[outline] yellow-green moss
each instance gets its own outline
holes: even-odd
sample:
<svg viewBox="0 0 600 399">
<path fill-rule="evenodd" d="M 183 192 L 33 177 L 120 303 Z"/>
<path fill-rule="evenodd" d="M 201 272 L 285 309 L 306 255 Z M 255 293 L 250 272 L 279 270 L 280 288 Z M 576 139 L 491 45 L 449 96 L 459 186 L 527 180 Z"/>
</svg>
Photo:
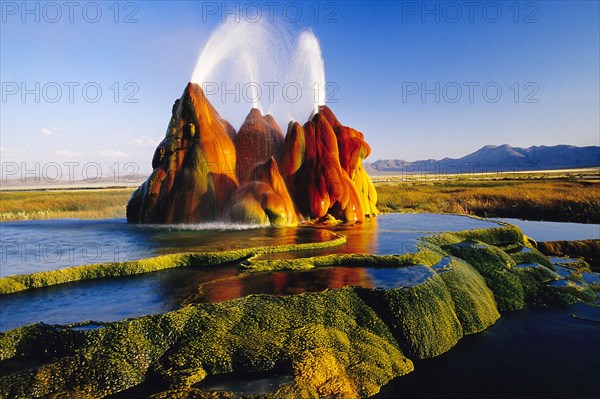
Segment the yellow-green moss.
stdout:
<svg viewBox="0 0 600 399">
<path fill-rule="evenodd" d="M 470 240 L 483 242 L 490 245 L 497 246 L 506 246 L 516 242 L 521 243 L 525 243 L 525 239 L 521 230 L 517 227 L 513 225 L 502 223 L 503 227 L 491 228 L 480 228 L 452 233 L 455 236 L 465 240 Z"/>
<path fill-rule="evenodd" d="M 3 277 L 5 278 L 0 278 L 0 294 L 10 293 L 15 292 L 21 291 L 26 289 L 29 288 L 22 283 L 10 277 Z"/>
<path fill-rule="evenodd" d="M 596 300 L 596 294 L 589 285 L 567 280 L 565 280 L 565 286 L 559 286 L 551 284 L 546 287 L 552 293 L 548 295 L 547 294 L 546 303 L 553 304 L 572 304 L 580 301 L 589 302 Z"/>
<path fill-rule="evenodd" d="M 520 252 L 509 253 L 510 257 L 518 264 L 527 263 L 535 263 L 540 264 L 553 271 L 556 271 L 554 266 L 550 260 L 535 248 L 527 248 L 527 251 L 518 251 Z"/>
<path fill-rule="evenodd" d="M 265 397 L 272 398 L 367 397 L 373 395 L 392 378 L 408 373 L 414 368 L 408 357 L 425 358 L 436 356 L 450 349 L 465 334 L 476 333 L 492 325 L 499 316 L 498 310 L 519 309 L 526 302 L 548 304 L 595 300 L 595 295 L 587 284 L 560 280 L 561 285 L 551 284 L 558 276 L 548 268 L 549 261 L 536 251 L 514 252 L 524 246 L 532 247 L 517 227 L 506 225 L 498 228 L 441 234 L 421 239 L 418 254 L 380 256 L 355 254 L 339 254 L 287 260 L 255 260 L 258 254 L 321 248 L 343 244 L 345 239 L 339 236 L 329 242 L 254 248 L 216 253 L 188 253 L 163 256 L 136 261 L 83 266 L 0 279 L 0 289 L 2 293 L 78 280 L 143 273 L 173 267 L 214 265 L 247 259 L 241 267 L 247 271 L 295 270 L 333 266 L 388 267 L 432 266 L 435 271 L 429 279 L 415 286 L 389 290 L 349 287 L 321 292 L 283 297 L 256 295 L 222 303 L 190 305 L 172 312 L 106 324 L 96 330 L 79 330 L 65 326 L 30 325 L 0 334 L 0 361 L 14 358 L 35 359 L 44 363 L 39 367 L 0 377 L 0 397 L 22 398 L 39 397 L 85 398 L 100 397 L 136 386 L 150 377 L 161 383 L 164 390 L 152 398 L 230 398 L 231 392 L 207 392 L 198 385 L 207 375 L 269 371 L 282 368 L 292 370 L 294 382 Z M 529 267 L 515 267 L 516 262 L 537 263 Z"/>
<path fill-rule="evenodd" d="M 527 303 L 544 305 L 548 304 L 563 303 L 565 302 L 563 297 L 559 291 L 551 289 L 546 283 L 560 279 L 559 275 L 545 266 L 537 263 L 530 263 L 532 264 L 522 265 L 514 269 L 520 280 L 524 290 L 525 299 Z"/>
<path fill-rule="evenodd" d="M 431 278 L 422 283 L 412 287 L 404 287 L 391 290 L 371 289 L 358 289 L 361 295 L 369 305 L 373 307 L 389 327 L 407 356 L 421 359 L 433 357 L 442 354 L 454 346 L 463 335 L 462 327 L 455 312 L 452 298 L 448 289 L 439 275 L 434 273 Z"/>
<path fill-rule="evenodd" d="M 345 380 L 344 389 L 352 389 L 362 383 L 347 374 L 346 366 L 362 362 L 375 351 L 382 356 L 380 364 L 369 364 L 371 379 L 388 380 L 394 376 L 403 374 L 412 370 L 412 365 L 401 353 L 386 326 L 351 288 L 288 297 L 250 296 L 243 299 L 199 308 L 198 316 L 188 323 L 189 333 L 180 338 L 176 350 L 165 354 L 161 374 L 169 376 L 173 371 L 204 369 L 211 375 L 239 371 L 268 371 L 281 364 L 289 364 L 294 369 L 297 381 L 312 384 L 317 391 L 332 391 L 332 387 L 321 386 L 322 382 L 311 374 L 319 372 L 319 365 L 305 359 L 311 351 L 328 351 L 339 370 L 340 378 Z"/>
<path fill-rule="evenodd" d="M 524 305 L 524 292 L 519 278 L 511 268 L 516 264 L 505 252 L 496 247 L 488 245 L 482 242 L 472 241 L 465 241 L 456 244 L 446 245 L 442 248 L 452 255 L 460 258 L 466 261 L 476 269 L 484 278 L 488 286 L 493 292 L 500 311 L 521 309 Z"/>
<path fill-rule="evenodd" d="M 116 277 L 153 272 L 170 268 L 193 266 L 211 266 L 238 261 L 258 254 L 313 250 L 338 246 L 347 242 L 344 236 L 335 235 L 334 239 L 329 241 L 298 244 L 288 244 L 276 246 L 265 246 L 219 252 L 171 254 L 131 261 L 105 263 L 77 266 L 29 274 L 18 275 L 0 278 L 0 295 L 13 293 L 27 289 L 43 287 L 76 281 L 110 277 Z"/>
<path fill-rule="evenodd" d="M 252 296 L 218 304 L 203 304 L 190 306 L 162 315 L 149 316 L 109 324 L 96 330 L 74 331 L 68 328 L 35 325 L 0 335 L 2 342 L 8 342 L 5 356 L 14 357 L 18 347 L 26 347 L 30 352 L 43 353 L 57 346 L 70 349 L 59 355 L 43 358 L 48 362 L 37 369 L 20 372 L 0 378 L 0 397 L 26 398 L 56 395 L 67 398 L 98 397 L 130 388 L 142 382 L 150 372 L 164 383 L 165 390 L 195 384 L 208 374 L 235 372 L 267 371 L 283 364 L 294 370 L 296 388 L 319 395 L 334 395 L 342 393 L 348 397 L 358 397 L 375 394 L 388 380 L 412 371 L 413 365 L 402 353 L 386 325 L 352 288 L 286 297 Z M 52 340 L 38 340 L 35 336 L 53 336 Z M 327 371 L 322 370 L 324 363 L 335 368 Z M 324 380 L 322 372 L 332 373 Z"/>
<path fill-rule="evenodd" d="M 230 399 L 235 398 L 234 394 L 230 392 L 222 392 L 206 391 L 193 387 L 179 387 L 181 388 L 172 389 L 152 395 L 151 394 L 150 399 Z M 300 396 L 296 396 L 300 399 L 303 398 Z"/>
<path fill-rule="evenodd" d="M 433 265 L 441 259 L 440 255 L 432 251 L 425 249 L 414 254 L 392 255 L 349 254 L 334 254 L 304 258 L 269 260 L 259 260 L 249 259 L 240 265 L 241 270 L 252 272 L 259 272 L 289 270 L 306 270 L 318 267 L 324 267 L 343 266 L 350 267 L 354 266 L 359 267 L 380 267 L 384 268 L 408 266 L 422 264 L 429 265 Z"/>
<path fill-rule="evenodd" d="M 482 276 L 478 273 L 467 263 L 457 258 L 444 259 L 448 263 L 441 269 L 437 270 L 449 291 L 453 301 L 456 314 L 462 326 L 463 332 L 466 335 L 479 332 L 494 324 L 500 316 L 498 312 L 492 291 L 487 286 Z"/>
</svg>

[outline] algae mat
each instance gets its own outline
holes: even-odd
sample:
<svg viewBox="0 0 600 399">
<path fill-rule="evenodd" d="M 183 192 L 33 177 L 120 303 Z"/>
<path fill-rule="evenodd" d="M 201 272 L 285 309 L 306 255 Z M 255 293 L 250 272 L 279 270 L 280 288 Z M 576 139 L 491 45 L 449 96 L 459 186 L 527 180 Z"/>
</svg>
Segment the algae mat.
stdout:
<svg viewBox="0 0 600 399">
<path fill-rule="evenodd" d="M 420 276 L 391 289 L 348 287 L 290 296 L 255 295 L 216 304 L 192 304 L 171 312 L 102 324 L 55 325 L 33 324 L 0 334 L 0 369 L 8 370 L 0 379 L 0 397 L 7 398 L 53 397 L 94 398 L 130 392 L 151 380 L 155 386 L 151 398 L 235 397 L 233 392 L 207 391 L 201 382 L 210 375 L 285 371 L 292 378 L 274 392 L 259 396 L 272 398 L 367 397 L 376 394 L 389 380 L 412 372 L 414 360 L 435 357 L 449 350 L 464 336 L 482 331 L 494 323 L 503 311 L 521 309 L 526 303 L 561 304 L 595 300 L 595 293 L 581 278 L 586 266 L 565 275 L 557 274 L 553 266 L 515 226 L 442 234 L 422 239 L 417 254 L 379 256 L 355 254 L 335 254 L 296 259 L 262 260 L 257 256 L 270 252 L 296 250 L 294 246 L 223 252 L 218 255 L 194 254 L 169 255 L 174 258 L 147 261 L 152 267 L 140 267 L 139 263 L 81 266 L 73 273 L 33 274 L 14 282 L 2 280 L 6 292 L 87 278 L 111 277 L 188 265 L 199 260 L 216 265 L 235 260 L 245 273 L 263 273 L 275 270 L 303 270 L 324 267 L 358 267 L 403 268 Z"/>
</svg>

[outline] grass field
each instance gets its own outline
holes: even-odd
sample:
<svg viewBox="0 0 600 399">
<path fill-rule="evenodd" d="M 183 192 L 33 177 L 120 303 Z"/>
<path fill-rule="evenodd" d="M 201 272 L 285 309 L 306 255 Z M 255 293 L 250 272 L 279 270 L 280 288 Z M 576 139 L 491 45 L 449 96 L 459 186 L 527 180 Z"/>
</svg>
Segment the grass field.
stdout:
<svg viewBox="0 0 600 399">
<path fill-rule="evenodd" d="M 467 214 L 487 217 L 512 217 L 533 220 L 566 221 L 588 223 L 600 223 L 600 180 L 596 169 L 590 173 L 569 174 L 549 172 L 518 174 L 453 176 L 442 179 L 424 176 L 374 178 L 379 198 L 378 207 L 382 212 L 422 212 Z M 125 217 L 125 206 L 134 188 L 114 188 L 108 189 L 14 191 L 0 191 L 0 221 L 63 218 L 97 219 L 102 218 Z"/>
<path fill-rule="evenodd" d="M 25 191 L 0 191 L 0 221 L 65 218 L 95 219 L 121 217 L 125 216 L 126 205 L 134 188 L 118 188 L 114 189 L 60 190 Z"/>
<path fill-rule="evenodd" d="M 519 218 L 531 220 L 562 221 L 588 223 L 600 223 L 600 180 L 568 179 L 532 179 L 515 177 L 494 180 L 474 179 L 453 179 L 441 181 L 381 181 L 376 183 L 378 195 L 378 208 L 384 212 L 411 212 L 455 213 L 474 215 L 485 217 L 500 217 Z"/>
</svg>

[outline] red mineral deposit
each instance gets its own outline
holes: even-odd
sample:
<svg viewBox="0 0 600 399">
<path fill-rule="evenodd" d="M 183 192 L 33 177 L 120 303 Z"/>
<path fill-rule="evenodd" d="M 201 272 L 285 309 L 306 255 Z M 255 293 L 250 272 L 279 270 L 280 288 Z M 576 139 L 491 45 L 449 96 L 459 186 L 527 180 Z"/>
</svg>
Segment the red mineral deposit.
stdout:
<svg viewBox="0 0 600 399">
<path fill-rule="evenodd" d="M 291 121 L 285 138 L 272 115 L 262 115 L 259 109 L 253 108 L 237 133 L 230 123 L 223 119 L 206 98 L 198 84 L 189 83 L 180 99 L 175 102 L 165 139 L 159 144 L 152 161 L 153 173 L 132 195 L 127 207 L 127 220 L 133 223 L 196 223 L 216 220 L 249 223 L 293 226 L 302 221 L 323 222 L 360 222 L 377 214 L 375 188 L 362 166 L 362 162 L 370 153 L 370 148 L 359 131 L 341 124 L 328 106 L 321 106 L 311 120 L 302 125 Z"/>
</svg>

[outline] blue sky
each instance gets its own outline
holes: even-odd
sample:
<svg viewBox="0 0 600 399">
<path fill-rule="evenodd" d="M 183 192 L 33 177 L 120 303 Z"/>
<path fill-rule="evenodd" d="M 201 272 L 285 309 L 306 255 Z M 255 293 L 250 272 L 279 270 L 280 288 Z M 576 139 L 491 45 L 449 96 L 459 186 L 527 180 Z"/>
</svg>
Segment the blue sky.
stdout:
<svg viewBox="0 0 600 399">
<path fill-rule="evenodd" d="M 154 147 L 164 136 L 173 103 L 191 77 L 201 50 L 228 10 L 241 9 L 247 18 L 255 18 L 252 7 L 259 7 L 264 18 L 271 16 L 293 33 L 310 28 L 320 40 L 327 81 L 339 89 L 330 105 L 341 121 L 364 132 L 374 151 L 369 161 L 396 157 L 407 160 L 462 156 L 490 143 L 520 146 L 565 144 L 580 145 L 599 145 L 600 3 L 596 1 L 478 2 L 427 2 L 425 11 L 421 2 L 369 2 L 349 1 L 327 2 L 170 2 L 150 1 L 118 3 L 118 16 L 113 2 L 80 2 L 72 11 L 61 3 L 30 2 L 25 11 L 21 2 L 3 2 L 0 38 L 2 95 L 0 123 L 2 162 L 58 162 L 97 162 L 103 165 L 137 163 L 140 172 L 148 172 Z M 227 116 L 227 104 L 215 104 L 223 116 Z M 97 87 L 103 92 L 95 103 Z M 234 125 L 242 116 L 231 116 Z M 61 97 L 57 100 L 57 87 L 61 87 Z M 30 90 L 23 98 L 22 88 Z"/>
</svg>

